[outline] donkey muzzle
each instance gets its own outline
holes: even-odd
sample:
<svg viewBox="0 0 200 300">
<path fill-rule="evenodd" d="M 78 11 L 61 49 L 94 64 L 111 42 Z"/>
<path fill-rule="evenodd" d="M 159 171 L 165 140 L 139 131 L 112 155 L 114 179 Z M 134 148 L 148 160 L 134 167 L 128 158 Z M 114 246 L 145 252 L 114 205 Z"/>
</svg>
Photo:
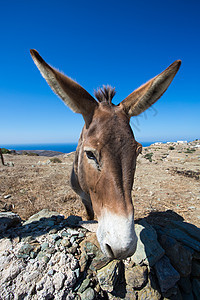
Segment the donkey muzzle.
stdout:
<svg viewBox="0 0 200 300">
<path fill-rule="evenodd" d="M 99 219 L 99 225 L 97 231 L 97 237 L 102 251 L 107 257 L 119 259 L 125 259 L 131 256 L 135 253 L 137 245 L 137 237 L 135 231 L 134 222 L 134 218 L 133 214 L 129 215 L 128 217 L 122 216 L 106 211 Z"/>
</svg>

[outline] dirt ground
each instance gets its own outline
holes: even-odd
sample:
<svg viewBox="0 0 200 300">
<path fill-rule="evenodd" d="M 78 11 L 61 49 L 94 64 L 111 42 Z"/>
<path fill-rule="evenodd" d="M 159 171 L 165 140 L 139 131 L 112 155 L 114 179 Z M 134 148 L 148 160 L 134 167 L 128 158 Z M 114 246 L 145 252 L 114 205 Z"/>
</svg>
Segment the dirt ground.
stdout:
<svg viewBox="0 0 200 300">
<path fill-rule="evenodd" d="M 171 211 L 176 214 L 181 216 L 186 221 L 200 227 L 200 146 L 200 140 L 185 144 L 179 143 L 161 144 L 154 144 L 149 147 L 143 148 L 143 152 L 138 158 L 134 184 L 132 192 L 135 210 L 135 219 L 142 218 L 157 212 L 162 212 Z M 57 156 L 61 159 L 61 163 L 49 161 L 50 157 L 7 154 L 4 157 L 5 163 L 9 163 L 11 166 L 2 166 L 0 163 L 0 211 L 12 211 L 19 214 L 22 219 L 27 219 L 28 217 L 44 208 L 57 211 L 66 216 L 66 217 L 73 214 L 81 216 L 85 219 L 85 212 L 84 207 L 79 198 L 72 190 L 69 183 L 70 176 L 74 155 L 74 153 Z"/>
</svg>

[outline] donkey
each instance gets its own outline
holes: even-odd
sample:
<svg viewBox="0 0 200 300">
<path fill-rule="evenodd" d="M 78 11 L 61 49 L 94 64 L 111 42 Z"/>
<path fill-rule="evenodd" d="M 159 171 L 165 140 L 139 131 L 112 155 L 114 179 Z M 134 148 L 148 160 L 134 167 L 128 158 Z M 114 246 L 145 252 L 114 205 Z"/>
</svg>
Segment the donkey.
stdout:
<svg viewBox="0 0 200 300">
<path fill-rule="evenodd" d="M 131 117 L 139 115 L 147 109 L 159 99 L 171 83 L 181 64 L 180 60 L 175 61 L 167 69 L 134 91 L 120 103 L 116 106 L 111 102 L 115 94 L 115 90 L 109 86 L 101 88 L 95 92 L 96 100 L 83 88 L 79 84 L 50 66 L 45 62 L 36 50 L 30 50 L 33 60 L 44 78 L 52 89 L 64 102 L 72 111 L 82 114 L 85 122 L 77 147 L 71 177 L 71 184 L 73 189 L 81 198 L 87 212 L 88 219 L 94 219 L 94 212 L 98 219 L 97 238 L 103 253 L 110 258 L 124 259 L 134 254 L 136 249 L 137 241 L 134 224 L 134 209 L 131 194 L 136 166 L 136 158 L 142 149 L 142 145 L 136 141 L 129 123 Z"/>
</svg>

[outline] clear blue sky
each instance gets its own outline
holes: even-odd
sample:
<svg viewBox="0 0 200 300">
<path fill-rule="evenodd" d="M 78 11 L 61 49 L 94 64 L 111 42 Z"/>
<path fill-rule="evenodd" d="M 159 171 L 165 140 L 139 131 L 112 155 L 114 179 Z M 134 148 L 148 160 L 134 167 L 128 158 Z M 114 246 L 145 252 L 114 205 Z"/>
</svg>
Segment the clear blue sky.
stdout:
<svg viewBox="0 0 200 300">
<path fill-rule="evenodd" d="M 29 49 L 36 48 L 46 61 L 80 83 L 87 91 L 93 94 L 94 89 L 104 84 L 109 84 L 116 87 L 117 93 L 113 101 L 116 105 L 136 88 L 162 71 L 176 59 L 182 59 L 182 66 L 166 93 L 151 109 L 131 121 L 137 141 L 176 140 L 192 140 L 200 137 L 200 98 L 199 94 L 200 78 L 200 1 L 196 0 L 141 1 L 127 0 L 120 1 L 90 0 L 71 1 L 63 0 L 33 1 L 12 0 L 1 1 L 0 18 L 0 116 L 1 123 L 0 132 L 0 144 L 74 142 L 78 140 L 83 123 L 82 117 L 70 111 L 50 89 L 34 64 L 29 53 Z"/>
</svg>

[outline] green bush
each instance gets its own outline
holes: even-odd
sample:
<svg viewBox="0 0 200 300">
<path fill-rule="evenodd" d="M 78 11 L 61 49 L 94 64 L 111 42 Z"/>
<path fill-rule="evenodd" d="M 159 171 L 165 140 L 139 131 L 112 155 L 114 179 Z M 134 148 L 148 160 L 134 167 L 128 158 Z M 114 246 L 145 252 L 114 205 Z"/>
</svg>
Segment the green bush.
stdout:
<svg viewBox="0 0 200 300">
<path fill-rule="evenodd" d="M 152 162 L 152 158 L 153 154 L 152 152 L 150 153 L 148 153 L 143 156 L 150 161 L 151 162 Z"/>
<path fill-rule="evenodd" d="M 53 158 L 51 158 L 50 161 L 54 163 L 61 163 L 62 162 L 59 158 L 55 157 Z"/>
<path fill-rule="evenodd" d="M 168 150 L 169 149 L 170 150 L 174 150 L 175 148 L 173 146 L 169 146 Z"/>
<path fill-rule="evenodd" d="M 196 151 L 194 148 L 189 149 L 191 148 L 186 148 L 188 149 L 184 152 L 187 153 L 192 153 Z"/>
<path fill-rule="evenodd" d="M 11 151 L 5 148 L 1 148 L 2 154 L 10 154 L 11 152 Z"/>
<path fill-rule="evenodd" d="M 30 156 L 39 156 L 39 154 L 32 152 L 28 152 L 27 155 Z"/>
</svg>

